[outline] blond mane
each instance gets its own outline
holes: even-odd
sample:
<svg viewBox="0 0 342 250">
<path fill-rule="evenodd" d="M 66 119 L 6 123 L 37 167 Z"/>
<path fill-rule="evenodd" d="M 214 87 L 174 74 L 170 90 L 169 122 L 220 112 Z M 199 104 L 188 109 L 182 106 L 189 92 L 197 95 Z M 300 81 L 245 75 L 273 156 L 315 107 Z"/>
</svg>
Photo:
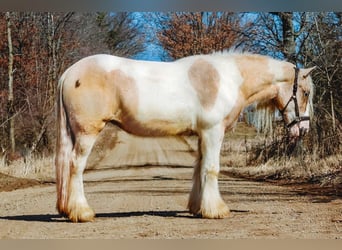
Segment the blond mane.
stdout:
<svg viewBox="0 0 342 250">
<path fill-rule="evenodd" d="M 248 123 L 252 125 L 256 128 L 258 133 L 271 134 L 273 133 L 273 122 L 275 117 L 275 113 L 276 109 L 274 105 L 271 100 L 263 102 L 262 102 L 255 104 L 249 108 L 252 112 L 250 117 L 249 115 Z"/>
</svg>

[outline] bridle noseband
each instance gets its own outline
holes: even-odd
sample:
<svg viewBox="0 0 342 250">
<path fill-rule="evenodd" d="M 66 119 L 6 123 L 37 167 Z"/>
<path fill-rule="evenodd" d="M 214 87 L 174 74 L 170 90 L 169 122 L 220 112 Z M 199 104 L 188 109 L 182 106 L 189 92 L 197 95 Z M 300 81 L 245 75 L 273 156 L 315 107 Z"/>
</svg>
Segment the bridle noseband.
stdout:
<svg viewBox="0 0 342 250">
<path fill-rule="evenodd" d="M 285 126 L 288 130 L 293 126 L 301 122 L 302 121 L 308 120 L 311 118 L 308 116 L 300 116 L 299 107 L 297 99 L 298 80 L 299 68 L 295 67 L 295 76 L 293 88 L 293 93 L 289 100 L 288 101 L 285 106 L 280 112 L 284 119 L 284 113 L 288 106 L 291 101 L 293 101 L 295 106 L 295 114 L 296 116 L 294 120 L 287 124 L 285 123 Z M 285 119 L 283 120 L 285 121 Z"/>
</svg>

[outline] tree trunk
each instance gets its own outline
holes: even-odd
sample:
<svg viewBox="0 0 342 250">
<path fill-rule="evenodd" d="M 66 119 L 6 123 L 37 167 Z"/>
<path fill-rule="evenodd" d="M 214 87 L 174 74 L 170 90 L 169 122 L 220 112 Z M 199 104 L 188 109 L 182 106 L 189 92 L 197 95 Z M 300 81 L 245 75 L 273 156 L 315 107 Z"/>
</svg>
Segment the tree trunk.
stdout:
<svg viewBox="0 0 342 250">
<path fill-rule="evenodd" d="M 8 47 L 9 52 L 8 71 L 8 92 L 9 90 L 7 105 L 7 111 L 9 123 L 9 138 L 11 150 L 12 153 L 15 152 L 15 141 L 14 120 L 14 105 L 13 84 L 13 64 L 14 64 L 12 39 L 11 30 L 11 21 L 10 12 L 6 12 L 7 29 Z"/>
<path fill-rule="evenodd" d="M 296 45 L 294 28 L 293 21 L 293 13 L 287 12 L 281 12 L 277 14 L 280 18 L 282 22 L 282 26 L 283 30 L 282 29 L 283 37 L 283 52 L 286 59 L 290 62 L 296 64 Z"/>
</svg>

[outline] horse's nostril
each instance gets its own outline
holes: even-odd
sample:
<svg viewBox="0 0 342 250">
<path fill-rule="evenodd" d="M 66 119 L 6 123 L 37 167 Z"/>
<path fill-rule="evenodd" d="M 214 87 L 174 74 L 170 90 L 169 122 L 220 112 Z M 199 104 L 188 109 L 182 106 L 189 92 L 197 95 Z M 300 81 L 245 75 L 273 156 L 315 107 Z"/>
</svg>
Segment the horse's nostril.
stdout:
<svg viewBox="0 0 342 250">
<path fill-rule="evenodd" d="M 302 127 L 301 129 L 300 127 L 300 135 L 302 136 L 306 135 L 309 131 L 309 129 L 307 128 Z"/>
</svg>

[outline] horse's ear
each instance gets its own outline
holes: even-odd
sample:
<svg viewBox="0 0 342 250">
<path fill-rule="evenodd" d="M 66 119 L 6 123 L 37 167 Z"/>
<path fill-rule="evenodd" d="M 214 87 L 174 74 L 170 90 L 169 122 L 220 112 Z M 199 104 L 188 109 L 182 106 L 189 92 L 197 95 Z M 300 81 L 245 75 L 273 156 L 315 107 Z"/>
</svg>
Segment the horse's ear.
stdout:
<svg viewBox="0 0 342 250">
<path fill-rule="evenodd" d="M 304 79 L 308 77 L 311 73 L 312 71 L 316 69 L 316 66 L 313 67 L 305 69 L 301 69 L 303 70 L 303 77 Z"/>
</svg>

